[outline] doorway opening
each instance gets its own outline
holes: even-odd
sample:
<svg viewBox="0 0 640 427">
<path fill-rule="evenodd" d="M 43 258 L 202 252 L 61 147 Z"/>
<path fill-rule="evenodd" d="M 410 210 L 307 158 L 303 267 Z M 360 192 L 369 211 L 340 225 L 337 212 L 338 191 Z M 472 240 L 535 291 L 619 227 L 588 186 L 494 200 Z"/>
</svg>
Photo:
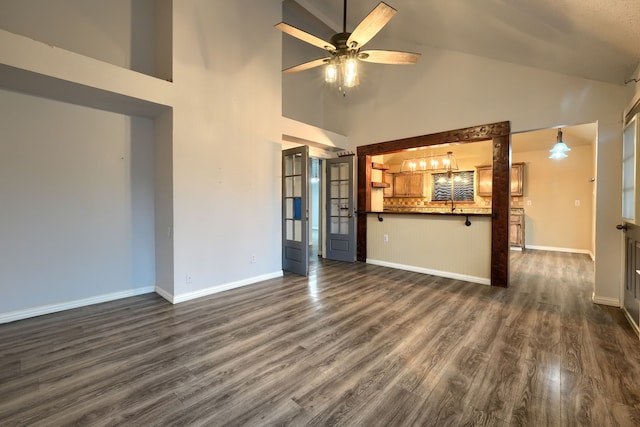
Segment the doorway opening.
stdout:
<svg viewBox="0 0 640 427">
<path fill-rule="evenodd" d="M 536 257 L 549 256 L 559 260 L 571 257 L 579 259 L 587 267 L 581 274 L 594 285 L 594 279 L 596 200 L 596 163 L 597 122 L 522 132 L 512 134 L 512 164 L 520 163 L 525 167 L 521 195 L 511 197 L 510 241 L 518 240 L 514 234 L 521 234 L 523 255 L 512 252 L 513 262 L 528 263 Z M 562 138 L 571 150 L 566 158 L 556 159 L 549 158 L 551 149 L 557 141 L 559 128 L 562 132 Z M 512 277 L 512 283 L 520 285 L 520 278 Z M 520 219 L 521 227 L 517 225 Z"/>
<path fill-rule="evenodd" d="M 310 195 L 309 204 L 309 212 L 310 216 L 309 227 L 309 258 L 310 266 L 317 262 L 319 257 L 323 257 L 322 242 L 322 225 L 323 221 L 322 214 L 322 167 L 324 163 L 320 158 L 310 158 L 309 177 L 309 191 Z"/>
</svg>

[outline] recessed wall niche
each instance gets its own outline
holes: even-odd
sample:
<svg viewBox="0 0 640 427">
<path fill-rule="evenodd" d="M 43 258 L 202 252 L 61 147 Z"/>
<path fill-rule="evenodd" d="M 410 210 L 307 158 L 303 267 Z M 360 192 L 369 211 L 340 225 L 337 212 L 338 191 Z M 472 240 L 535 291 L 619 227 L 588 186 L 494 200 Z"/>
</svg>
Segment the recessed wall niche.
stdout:
<svg viewBox="0 0 640 427">
<path fill-rule="evenodd" d="M 54 2 L 46 0 L 8 0 L 3 2 L 0 18 L 0 28 L 57 47 L 138 72 L 165 80 L 172 80 L 172 0 L 134 0 L 116 1 L 58 0 Z"/>
</svg>

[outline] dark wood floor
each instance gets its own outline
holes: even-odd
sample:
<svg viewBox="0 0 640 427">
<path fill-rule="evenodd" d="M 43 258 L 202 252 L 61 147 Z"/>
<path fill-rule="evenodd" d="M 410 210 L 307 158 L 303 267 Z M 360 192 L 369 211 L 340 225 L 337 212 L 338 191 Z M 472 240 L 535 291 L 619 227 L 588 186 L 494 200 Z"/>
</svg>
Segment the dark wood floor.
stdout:
<svg viewBox="0 0 640 427">
<path fill-rule="evenodd" d="M 506 290 L 358 263 L 319 262 L 308 279 L 293 275 L 174 306 L 152 294 L 30 319 L 0 326 L 0 425 L 357 425 L 370 426 L 415 425 L 640 426 L 640 344 L 620 310 L 591 304 L 593 265 L 586 255 L 528 251 L 512 255 L 512 287 Z"/>
</svg>

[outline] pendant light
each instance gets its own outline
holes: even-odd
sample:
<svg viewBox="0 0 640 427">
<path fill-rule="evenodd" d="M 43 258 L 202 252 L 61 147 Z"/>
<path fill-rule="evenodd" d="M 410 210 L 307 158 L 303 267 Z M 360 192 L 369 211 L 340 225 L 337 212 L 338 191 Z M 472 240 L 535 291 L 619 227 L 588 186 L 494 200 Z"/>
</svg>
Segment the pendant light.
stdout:
<svg viewBox="0 0 640 427">
<path fill-rule="evenodd" d="M 563 142 L 562 136 L 563 134 L 561 129 L 559 127 L 557 137 L 557 142 L 550 151 L 551 152 L 550 159 L 560 159 L 568 157 L 567 152 L 572 150 Z"/>
<path fill-rule="evenodd" d="M 439 154 L 425 157 L 403 160 L 401 167 L 400 172 L 431 172 L 433 173 L 438 172 L 442 173 L 443 172 L 447 173 L 450 178 L 453 171 L 457 171 L 459 170 L 456 158 L 453 153 L 454 152 L 449 151 L 444 154 Z"/>
</svg>

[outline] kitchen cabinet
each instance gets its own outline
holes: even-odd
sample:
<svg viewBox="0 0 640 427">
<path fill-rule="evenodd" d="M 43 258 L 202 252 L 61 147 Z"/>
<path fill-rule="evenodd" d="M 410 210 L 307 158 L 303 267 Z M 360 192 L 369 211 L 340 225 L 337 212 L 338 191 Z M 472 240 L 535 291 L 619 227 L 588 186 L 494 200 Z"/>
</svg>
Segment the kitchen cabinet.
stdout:
<svg viewBox="0 0 640 427">
<path fill-rule="evenodd" d="M 393 176 L 393 184 L 394 196 L 399 197 L 424 197 L 424 173 L 400 173 Z"/>
<path fill-rule="evenodd" d="M 492 166 L 478 166 L 477 169 L 477 195 L 484 197 L 492 197 Z"/>
<path fill-rule="evenodd" d="M 511 169 L 511 196 L 516 196 L 521 197 L 524 193 L 523 189 L 524 175 L 524 163 L 513 163 Z"/>
<path fill-rule="evenodd" d="M 512 209 L 510 215 L 509 236 L 510 246 L 517 247 L 524 249 L 525 245 L 525 227 L 524 212 L 520 209 Z"/>
<path fill-rule="evenodd" d="M 492 197 L 492 166 L 479 166 L 476 168 L 477 172 L 477 195 L 484 197 Z M 511 169 L 511 196 L 516 196 L 520 197 L 524 195 L 524 163 L 513 163 Z"/>
</svg>

